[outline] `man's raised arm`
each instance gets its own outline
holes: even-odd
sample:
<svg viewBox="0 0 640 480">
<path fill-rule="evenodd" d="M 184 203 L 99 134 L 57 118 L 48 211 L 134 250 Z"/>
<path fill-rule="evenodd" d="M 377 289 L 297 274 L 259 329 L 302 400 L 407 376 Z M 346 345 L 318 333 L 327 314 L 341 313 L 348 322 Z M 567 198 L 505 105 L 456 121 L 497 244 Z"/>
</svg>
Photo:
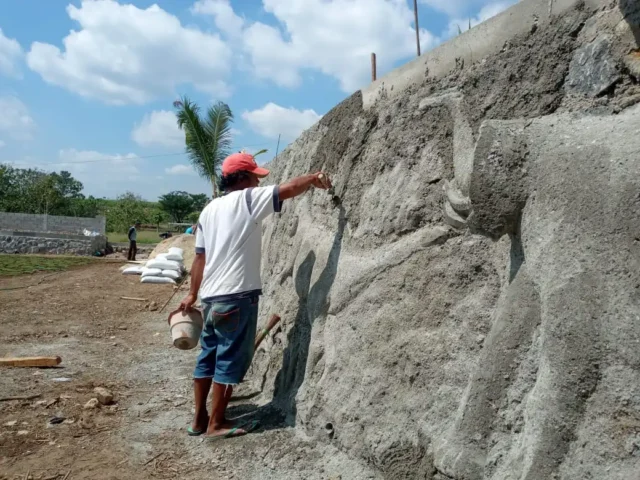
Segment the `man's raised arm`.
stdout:
<svg viewBox="0 0 640 480">
<path fill-rule="evenodd" d="M 322 189 L 327 189 L 331 188 L 331 183 L 327 175 L 319 172 L 320 173 L 311 174 L 302 176 L 292 179 L 287 182 L 280 185 L 278 194 L 280 201 L 296 197 L 306 192 L 311 187 Z"/>
</svg>

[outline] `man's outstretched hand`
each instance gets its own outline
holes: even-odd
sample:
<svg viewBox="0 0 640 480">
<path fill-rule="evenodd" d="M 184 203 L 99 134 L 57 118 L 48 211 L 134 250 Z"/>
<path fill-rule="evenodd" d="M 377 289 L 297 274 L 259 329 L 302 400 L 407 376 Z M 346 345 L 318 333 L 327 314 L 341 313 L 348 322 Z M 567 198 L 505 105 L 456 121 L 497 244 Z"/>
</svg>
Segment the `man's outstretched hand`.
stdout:
<svg viewBox="0 0 640 480">
<path fill-rule="evenodd" d="M 314 174 L 310 174 L 295 178 L 279 186 L 279 196 L 280 200 L 284 200 L 296 197 L 305 193 L 310 187 L 326 190 L 332 187 L 331 182 L 327 174 L 319 172 Z"/>
<path fill-rule="evenodd" d="M 330 179 L 327 174 L 326 174 L 322 172 L 319 172 L 315 174 L 314 178 L 313 185 L 315 188 L 324 189 L 330 189 L 332 186 Z"/>
<path fill-rule="evenodd" d="M 190 312 L 192 309 L 193 304 L 195 303 L 197 299 L 197 295 L 190 293 L 184 298 L 180 304 L 179 309 L 183 311 Z"/>
</svg>

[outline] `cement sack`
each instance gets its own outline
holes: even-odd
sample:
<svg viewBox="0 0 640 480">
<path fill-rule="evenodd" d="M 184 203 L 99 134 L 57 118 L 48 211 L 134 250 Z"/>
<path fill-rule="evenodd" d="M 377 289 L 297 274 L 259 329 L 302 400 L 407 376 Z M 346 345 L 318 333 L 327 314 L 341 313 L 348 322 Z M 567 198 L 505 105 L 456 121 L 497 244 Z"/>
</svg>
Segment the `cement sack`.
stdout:
<svg viewBox="0 0 640 480">
<path fill-rule="evenodd" d="M 151 276 L 161 276 L 162 270 L 158 268 L 149 268 L 145 266 L 142 270 L 142 274 L 141 272 L 142 277 Z"/>
<path fill-rule="evenodd" d="M 125 275 L 141 275 L 144 268 L 143 266 L 132 266 L 123 270 L 122 274 Z"/>
<path fill-rule="evenodd" d="M 171 247 L 167 253 L 158 255 L 158 257 L 163 256 L 168 260 L 175 261 L 182 263 L 184 258 L 183 256 L 184 252 L 183 249 L 176 247 Z"/>
<path fill-rule="evenodd" d="M 174 280 L 178 280 L 181 276 L 181 273 L 173 270 L 163 270 L 157 275 L 166 278 L 170 278 Z"/>
<path fill-rule="evenodd" d="M 171 278 L 155 276 L 146 276 L 141 278 L 141 283 L 160 284 L 176 284 L 175 280 L 171 279 Z"/>
<path fill-rule="evenodd" d="M 146 267 L 149 268 L 154 268 L 162 270 L 173 270 L 179 272 L 183 269 L 181 263 L 169 260 L 164 259 L 160 259 L 156 258 L 147 262 Z"/>
</svg>

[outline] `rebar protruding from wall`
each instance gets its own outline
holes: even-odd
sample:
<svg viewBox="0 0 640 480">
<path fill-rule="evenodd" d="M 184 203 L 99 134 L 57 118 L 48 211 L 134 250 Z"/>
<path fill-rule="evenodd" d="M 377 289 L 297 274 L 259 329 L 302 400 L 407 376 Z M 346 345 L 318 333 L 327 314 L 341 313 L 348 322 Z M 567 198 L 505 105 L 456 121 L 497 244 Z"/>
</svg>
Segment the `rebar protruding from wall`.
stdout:
<svg viewBox="0 0 640 480">
<path fill-rule="evenodd" d="M 375 53 L 371 53 L 371 70 L 372 82 L 376 81 L 377 77 L 376 55 Z"/>
</svg>

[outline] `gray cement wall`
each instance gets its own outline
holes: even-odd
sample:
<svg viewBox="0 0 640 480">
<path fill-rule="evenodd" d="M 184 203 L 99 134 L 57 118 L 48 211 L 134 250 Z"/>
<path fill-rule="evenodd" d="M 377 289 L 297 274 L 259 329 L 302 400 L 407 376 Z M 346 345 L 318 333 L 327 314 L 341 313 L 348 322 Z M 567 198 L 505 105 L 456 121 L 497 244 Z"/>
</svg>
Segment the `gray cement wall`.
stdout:
<svg viewBox="0 0 640 480">
<path fill-rule="evenodd" d="M 390 72 L 362 90 L 364 108 L 369 109 L 379 98 L 401 95 L 407 87 L 420 84 L 427 78 L 437 80 L 447 75 L 456 68 L 478 61 L 489 55 L 499 52 L 515 36 L 526 33 L 549 24 L 554 17 L 572 9 L 583 3 L 592 8 L 602 7 L 612 2 L 608 0 L 529 0 L 520 2 L 504 12 L 439 46 L 397 69 Z"/>
<path fill-rule="evenodd" d="M 44 232 L 54 232 L 63 233 L 82 234 L 84 229 L 92 231 L 96 231 L 102 234 L 106 234 L 106 218 L 102 216 L 93 218 L 79 217 L 56 216 L 41 214 L 32 214 L 0 212 L 0 230 L 6 230 Z"/>
<path fill-rule="evenodd" d="M 17 232 L 12 232 L 0 231 L 0 253 L 13 254 L 61 254 L 84 255 L 92 255 L 97 251 L 106 248 L 106 236 L 89 237 L 76 235 L 65 235 L 67 236 L 39 234 L 26 235 L 22 232 L 16 235 Z"/>
<path fill-rule="evenodd" d="M 282 214 L 263 221 L 261 320 L 277 311 L 283 322 L 256 352 L 252 366 L 259 396 L 251 402 L 270 405 L 262 419 L 272 422 L 274 406 L 281 410 L 285 426 L 294 426 L 316 442 L 334 446 L 380 471 L 377 478 L 447 480 L 640 479 L 640 210 L 637 205 L 640 188 L 640 70 L 634 69 L 640 42 L 640 1 L 526 0 L 503 15 L 381 79 L 381 92 L 358 92 L 331 111 L 280 154 L 270 167 L 275 184 L 308 172 L 325 171 L 333 175 L 334 196 L 315 189 L 284 205 Z M 468 40 L 474 53 L 486 52 L 470 61 Z M 555 14 L 547 21 L 549 5 Z"/>
</svg>

